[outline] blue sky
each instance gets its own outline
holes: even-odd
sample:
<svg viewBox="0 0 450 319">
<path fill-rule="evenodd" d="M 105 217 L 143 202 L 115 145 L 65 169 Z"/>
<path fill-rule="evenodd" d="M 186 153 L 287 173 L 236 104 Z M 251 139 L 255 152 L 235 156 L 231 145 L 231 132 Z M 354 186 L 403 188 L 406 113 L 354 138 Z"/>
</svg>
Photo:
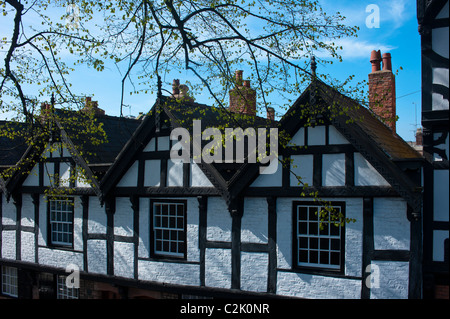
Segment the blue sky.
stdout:
<svg viewBox="0 0 450 319">
<path fill-rule="evenodd" d="M 338 79 L 343 80 L 350 75 L 355 75 L 355 83 L 367 79 L 371 70 L 370 55 L 371 50 L 379 50 L 383 53 L 389 52 L 392 56 L 393 71 L 401 69 L 396 77 L 397 111 L 399 118 L 397 125 L 397 133 L 407 141 L 415 139 L 416 123 L 420 125 L 421 86 L 420 36 L 417 30 L 416 7 L 416 0 L 373 0 L 369 1 L 331 0 L 321 0 L 320 2 L 327 13 L 331 14 L 338 11 L 346 17 L 348 25 L 356 25 L 360 27 L 357 38 L 343 39 L 338 43 L 344 47 L 341 53 L 344 62 L 331 65 L 318 65 L 317 73 L 327 73 Z M 110 115 L 120 115 L 121 76 L 114 67 L 108 67 L 102 72 L 96 72 L 80 66 L 75 73 L 71 75 L 70 80 L 73 84 L 73 88 L 76 94 L 93 94 L 93 100 L 99 100 L 99 107 L 103 108 Z M 123 115 L 137 115 L 141 112 L 146 112 L 153 106 L 156 96 L 156 92 L 146 94 L 127 96 L 124 103 L 130 107 L 123 110 Z M 380 19 L 379 28 L 367 28 L 365 19 L 370 15 L 366 11 L 366 7 L 371 4 L 379 7 Z M 176 76 L 182 81 L 192 76 L 187 72 L 182 71 Z M 0 28 L 5 30 L 8 20 L 0 21 Z M 200 98 L 196 101 L 203 103 L 212 103 L 208 100 Z M 168 85 L 165 89 L 172 90 Z M 171 82 L 170 78 L 165 82 Z M 0 118 L 6 117 L 0 114 Z M 13 19 L 10 14 L 8 18 Z"/>
<path fill-rule="evenodd" d="M 372 0 L 368 1 L 340 0 L 324 0 L 320 1 L 326 12 L 330 13 L 339 12 L 346 17 L 348 25 L 356 25 L 360 27 L 357 38 L 343 39 L 339 44 L 343 46 L 342 56 L 344 62 L 331 65 L 318 65 L 317 73 L 328 73 L 337 79 L 344 80 L 351 74 L 355 75 L 355 83 L 367 79 L 371 71 L 370 54 L 371 50 L 379 50 L 383 53 L 391 52 L 393 71 L 399 70 L 396 77 L 397 111 L 399 118 L 397 125 L 397 133 L 404 139 L 408 141 L 415 140 L 416 123 L 420 125 L 421 89 L 421 72 L 420 39 L 416 15 L 416 0 Z M 95 95 L 94 100 L 99 100 L 99 106 L 105 109 L 109 115 L 119 115 L 120 88 L 120 77 L 115 69 L 108 69 L 103 72 L 79 72 L 72 79 L 79 83 L 80 93 L 92 91 Z M 136 115 L 140 112 L 148 112 L 155 100 L 156 93 L 130 96 L 126 96 L 125 104 L 130 105 L 130 108 L 124 108 L 124 115 Z M 380 18 L 379 28 L 367 28 L 365 19 L 371 14 L 366 12 L 366 7 L 371 4 L 375 4 L 379 8 Z M 192 76 L 182 70 L 178 76 L 182 82 Z M 200 98 L 196 101 L 203 103 L 211 103 L 210 100 Z M 85 81 L 88 76 L 90 81 Z M 171 90 L 170 86 L 165 88 Z M 165 81 L 170 82 L 171 78 Z"/>
<path fill-rule="evenodd" d="M 339 79 L 344 79 L 346 74 L 355 74 L 355 81 L 366 80 L 371 71 L 370 54 L 371 50 L 379 50 L 383 53 L 389 52 L 392 56 L 392 66 L 394 71 L 399 70 L 396 78 L 397 112 L 399 119 L 397 123 L 397 133 L 406 141 L 415 140 L 416 123 L 420 126 L 421 118 L 421 73 L 420 38 L 416 15 L 416 0 L 393 0 L 387 1 L 383 0 L 361 1 L 340 0 L 336 1 L 327 0 L 321 2 L 327 11 L 339 11 L 347 18 L 350 25 L 356 25 L 360 27 L 357 38 L 345 39 L 341 43 L 344 48 L 342 54 L 344 62 L 326 66 L 327 72 Z M 379 8 L 380 18 L 379 28 L 367 28 L 366 19 L 372 12 L 366 13 L 366 7 L 371 4 L 375 4 Z M 317 72 L 321 72 L 320 65 Z"/>
</svg>

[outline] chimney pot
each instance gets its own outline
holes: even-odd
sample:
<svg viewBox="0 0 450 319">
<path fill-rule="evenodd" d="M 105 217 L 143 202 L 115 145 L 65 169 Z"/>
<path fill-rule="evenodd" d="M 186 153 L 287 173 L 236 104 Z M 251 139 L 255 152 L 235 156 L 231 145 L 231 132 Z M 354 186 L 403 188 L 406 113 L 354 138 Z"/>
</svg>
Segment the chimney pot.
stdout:
<svg viewBox="0 0 450 319">
<path fill-rule="evenodd" d="M 371 53 L 370 61 L 372 65 L 372 72 L 380 71 L 380 64 L 382 60 L 381 56 L 381 52 L 379 49 L 378 51 L 374 50 Z"/>
<path fill-rule="evenodd" d="M 179 92 L 180 80 L 178 79 L 174 79 L 172 85 L 172 87 L 173 95 L 178 94 L 179 94 Z"/>
<path fill-rule="evenodd" d="M 267 119 L 271 120 L 272 121 L 276 120 L 275 119 L 275 109 L 272 107 L 268 107 L 267 110 Z"/>
<path fill-rule="evenodd" d="M 250 80 L 242 81 L 243 77 L 243 70 L 239 70 L 235 72 L 236 78 L 236 87 L 229 92 L 230 104 L 229 110 L 232 112 L 255 116 L 256 114 L 256 91 L 250 87 Z"/>
<path fill-rule="evenodd" d="M 389 53 L 384 53 L 382 57 L 383 65 L 383 70 L 387 70 L 392 71 L 391 56 L 391 54 Z"/>
<path fill-rule="evenodd" d="M 242 85 L 243 77 L 243 70 L 239 70 L 235 71 L 235 78 L 236 84 L 240 86 Z"/>
</svg>

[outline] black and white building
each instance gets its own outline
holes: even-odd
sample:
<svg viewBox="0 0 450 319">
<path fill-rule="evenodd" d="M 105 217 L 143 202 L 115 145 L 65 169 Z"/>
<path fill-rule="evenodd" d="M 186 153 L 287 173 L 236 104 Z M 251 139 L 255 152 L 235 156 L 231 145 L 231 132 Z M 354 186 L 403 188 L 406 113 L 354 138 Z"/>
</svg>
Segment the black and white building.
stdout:
<svg viewBox="0 0 450 319">
<path fill-rule="evenodd" d="M 428 160 L 424 168 L 424 208 L 423 233 L 424 249 L 423 253 L 424 297 L 431 298 L 438 297 L 449 298 L 449 190 L 449 37 L 449 2 L 444 0 L 440 1 L 419 1 L 417 3 L 419 30 L 421 37 L 422 75 L 422 117 L 424 153 Z"/>
<path fill-rule="evenodd" d="M 21 157 L 36 158 L 28 173 L 19 172 L 1 183 L 0 212 L 0 258 L 2 295 L 17 297 L 92 297 L 95 291 L 101 291 L 100 297 L 218 297 L 244 295 L 259 297 L 342 298 L 421 298 L 421 241 L 422 205 L 421 182 L 423 158 L 397 135 L 372 112 L 315 79 L 279 121 L 252 116 L 240 127 L 282 128 L 290 142 L 284 147 L 280 147 L 276 173 L 260 174 L 260 163 L 216 163 L 196 162 L 192 155 L 187 163 L 171 161 L 170 151 L 178 141 L 169 138 L 173 128 L 183 127 L 192 133 L 193 120 L 201 120 L 202 132 L 208 127 L 236 127 L 236 121 L 224 116 L 220 110 L 186 100 L 160 96 L 150 112 L 141 121 L 98 115 L 108 137 L 108 144 L 99 147 L 91 158 L 81 155 L 69 130 L 57 124 L 60 147 L 43 159 L 40 155 L 47 150 L 27 149 L 20 155 L 2 158 L 2 166 L 13 166 Z M 45 190 L 56 182 L 51 178 L 69 176 L 78 167 L 82 168 L 86 178 L 61 187 L 70 187 L 75 191 L 65 197 L 45 196 Z M 326 219 L 320 228 L 318 213 L 326 202 L 351 221 L 338 227 Z M 68 264 L 80 268 L 80 289 L 65 288 L 64 281 Z M 333 104 L 347 110 L 344 115 L 331 115 L 326 110 Z"/>
</svg>

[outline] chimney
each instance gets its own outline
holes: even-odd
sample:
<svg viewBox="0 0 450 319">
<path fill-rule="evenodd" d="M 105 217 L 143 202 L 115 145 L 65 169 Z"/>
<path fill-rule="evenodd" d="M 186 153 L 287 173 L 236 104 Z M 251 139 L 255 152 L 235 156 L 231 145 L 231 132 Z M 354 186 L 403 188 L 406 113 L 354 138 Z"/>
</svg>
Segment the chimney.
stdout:
<svg viewBox="0 0 450 319">
<path fill-rule="evenodd" d="M 417 128 L 415 136 L 416 138 L 416 145 L 419 146 L 423 146 L 423 135 L 422 128 Z"/>
<path fill-rule="evenodd" d="M 243 70 L 239 70 L 235 72 L 235 79 L 236 87 L 230 91 L 229 95 L 230 101 L 230 106 L 229 108 L 231 112 L 249 115 L 256 116 L 256 91 L 251 88 L 250 81 L 247 80 L 243 81 Z"/>
<path fill-rule="evenodd" d="M 275 109 L 272 107 L 268 107 L 267 110 L 267 119 L 273 121 L 275 120 Z"/>
<path fill-rule="evenodd" d="M 177 96 L 179 93 L 180 80 L 178 79 L 174 79 L 172 85 L 172 92 L 173 96 Z"/>
<path fill-rule="evenodd" d="M 46 102 L 42 102 L 41 105 L 40 120 L 42 124 L 46 122 L 52 112 L 52 105 Z"/>
<path fill-rule="evenodd" d="M 81 110 L 84 112 L 93 112 L 95 116 L 104 115 L 105 115 L 105 111 L 103 109 L 99 108 L 98 107 L 98 101 L 92 101 L 92 98 L 90 97 L 86 97 L 85 102 L 85 107 Z"/>
<path fill-rule="evenodd" d="M 392 71 L 391 57 L 391 53 L 384 53 L 381 57 L 381 52 L 373 50 L 371 53 L 370 61 L 372 65 L 372 71 L 369 75 L 369 108 L 382 119 L 385 124 L 395 133 L 396 131 L 396 100 L 395 77 Z M 382 68 L 380 71 L 380 64 L 382 61 Z"/>
<path fill-rule="evenodd" d="M 189 88 L 187 85 L 183 84 L 180 85 L 180 80 L 178 79 L 174 79 L 172 85 L 172 97 L 176 99 L 191 101 L 194 101 L 194 99 L 188 95 Z"/>
</svg>

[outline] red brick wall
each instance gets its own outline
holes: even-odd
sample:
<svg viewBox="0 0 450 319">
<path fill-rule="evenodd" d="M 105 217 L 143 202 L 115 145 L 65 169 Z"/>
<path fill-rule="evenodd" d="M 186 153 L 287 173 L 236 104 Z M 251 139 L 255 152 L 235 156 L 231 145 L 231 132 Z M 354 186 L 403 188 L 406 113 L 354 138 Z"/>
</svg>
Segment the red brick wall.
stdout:
<svg viewBox="0 0 450 319">
<path fill-rule="evenodd" d="M 389 70 L 380 70 L 369 74 L 369 107 L 383 120 L 385 124 L 389 126 L 394 133 L 396 132 L 396 103 L 395 80 L 395 75 Z"/>
<path fill-rule="evenodd" d="M 449 299 L 449 286 L 440 285 L 436 285 L 435 288 L 435 298 L 438 299 Z"/>
</svg>

